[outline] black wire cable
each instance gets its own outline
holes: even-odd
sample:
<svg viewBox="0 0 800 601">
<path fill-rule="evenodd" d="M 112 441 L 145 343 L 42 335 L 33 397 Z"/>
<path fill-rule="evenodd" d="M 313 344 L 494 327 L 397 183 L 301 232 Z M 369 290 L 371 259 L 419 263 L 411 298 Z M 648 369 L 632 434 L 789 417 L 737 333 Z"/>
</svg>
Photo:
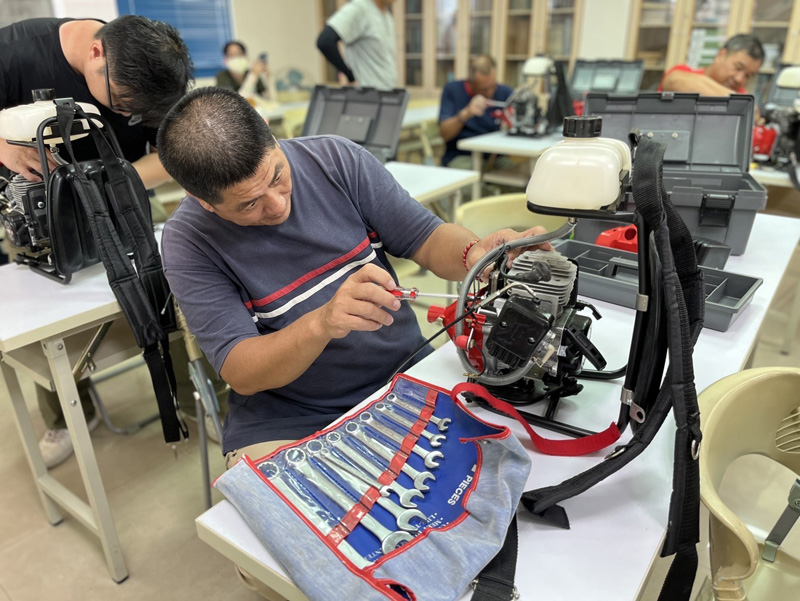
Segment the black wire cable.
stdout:
<svg viewBox="0 0 800 601">
<path fill-rule="evenodd" d="M 430 343 L 448 330 L 448 329 L 472 314 L 478 309 L 479 303 L 476 298 L 476 300 L 472 307 L 451 322 L 445 325 L 437 332 L 426 340 L 420 345 L 400 364 L 387 381 L 388 384 L 393 380 L 396 375 L 400 373 L 409 361 L 410 361 Z M 484 370 L 486 364 L 484 359 Z"/>
<path fill-rule="evenodd" d="M 615 370 L 598 371 L 592 370 L 584 370 L 579 373 L 574 376 L 579 379 L 598 380 L 612 380 L 624 377 L 627 371 L 627 363 L 621 367 Z"/>
</svg>

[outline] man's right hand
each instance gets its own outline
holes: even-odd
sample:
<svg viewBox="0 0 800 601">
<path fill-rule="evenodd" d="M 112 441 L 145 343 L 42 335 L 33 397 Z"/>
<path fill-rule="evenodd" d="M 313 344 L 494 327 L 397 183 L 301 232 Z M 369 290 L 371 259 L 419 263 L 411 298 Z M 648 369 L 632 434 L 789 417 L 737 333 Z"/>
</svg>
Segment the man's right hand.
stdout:
<svg viewBox="0 0 800 601">
<path fill-rule="evenodd" d="M 321 324 L 324 330 L 330 338 L 342 338 L 352 331 L 376 331 L 382 327 L 391 325 L 395 319 L 387 311 L 397 311 L 401 306 L 401 302 L 388 291 L 395 288 L 396 284 L 388 272 L 373 264 L 367 264 L 345 280 L 331 300 L 319 309 Z"/>
<path fill-rule="evenodd" d="M 469 118 L 476 117 L 481 117 L 485 112 L 488 107 L 488 100 L 483 96 L 479 94 L 474 96 L 473 96 L 469 103 L 465 109 L 465 112 L 469 114 Z"/>
<path fill-rule="evenodd" d="M 41 166 L 38 149 L 10 144 L 4 140 L 0 138 L 0 162 L 11 171 L 19 174 L 31 182 L 41 182 Z M 48 163 L 51 170 L 58 166 L 58 165 L 49 152 L 46 152 Z"/>
</svg>

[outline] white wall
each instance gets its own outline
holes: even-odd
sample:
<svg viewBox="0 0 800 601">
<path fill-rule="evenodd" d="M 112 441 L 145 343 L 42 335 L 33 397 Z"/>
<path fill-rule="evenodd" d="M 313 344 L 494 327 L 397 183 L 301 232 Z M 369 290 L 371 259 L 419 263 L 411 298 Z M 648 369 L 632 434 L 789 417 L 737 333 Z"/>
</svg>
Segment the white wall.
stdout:
<svg viewBox="0 0 800 601">
<path fill-rule="evenodd" d="M 250 56 L 254 58 L 264 51 L 269 54 L 270 69 L 277 74 L 291 67 L 301 70 L 310 80 L 306 83 L 313 84 L 322 80 L 321 55 L 316 48 L 316 39 L 320 31 L 319 0 L 231 0 L 233 36 L 247 45 Z M 60 17 L 94 17 L 109 21 L 119 16 L 116 0 L 52 0 L 54 15 Z"/>
<path fill-rule="evenodd" d="M 604 59 L 624 59 L 628 38 L 632 0 L 584 0 L 584 11 L 582 19 L 582 29 L 579 43 L 578 58 L 589 60 Z"/>
<path fill-rule="evenodd" d="M 305 74 L 309 84 L 319 83 L 322 79 L 322 68 L 321 55 L 316 46 L 316 39 L 320 31 L 320 3 L 316 0 L 231 0 L 234 37 L 247 44 L 249 57 L 254 58 L 262 52 L 268 52 L 270 71 L 278 76 L 289 68 L 296 68 Z"/>
<path fill-rule="evenodd" d="M 119 16 L 117 2 L 114 0 L 52 0 L 53 10 L 56 17 L 65 17 L 82 18 L 89 17 L 109 21 Z"/>
</svg>

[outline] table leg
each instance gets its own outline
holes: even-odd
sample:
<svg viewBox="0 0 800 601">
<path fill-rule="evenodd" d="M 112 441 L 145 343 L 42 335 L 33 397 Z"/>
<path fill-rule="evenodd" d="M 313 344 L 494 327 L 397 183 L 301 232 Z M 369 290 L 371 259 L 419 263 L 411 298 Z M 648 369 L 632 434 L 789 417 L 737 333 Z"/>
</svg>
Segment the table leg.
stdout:
<svg viewBox="0 0 800 601">
<path fill-rule="evenodd" d="M 787 355 L 791 353 L 800 320 L 800 281 L 799 281 L 795 291 L 792 306 L 789 313 L 789 319 L 787 329 L 784 334 L 784 338 L 781 349 L 782 354 Z"/>
<path fill-rule="evenodd" d="M 463 193 L 461 189 L 459 189 L 451 196 L 450 201 L 450 223 L 457 223 L 457 213 L 459 208 L 462 203 L 463 197 Z"/>
<path fill-rule="evenodd" d="M 53 525 L 59 524 L 63 518 L 57 506 L 45 493 L 42 486 L 42 481 L 50 478 L 39 448 L 38 442 L 29 412 L 22 394 L 16 371 L 0 359 L 0 384 L 10 399 L 15 414 L 17 427 L 42 505 L 48 521 Z"/>
<path fill-rule="evenodd" d="M 419 136 L 423 151 L 423 164 L 434 166 L 434 160 L 431 142 L 427 134 L 427 123 L 424 123 L 419 126 Z"/>
<path fill-rule="evenodd" d="M 473 151 L 472 156 L 473 170 L 477 171 L 479 175 L 478 181 L 473 184 L 472 195 L 471 200 L 476 200 L 482 196 L 482 191 L 483 165 L 483 153 L 479 151 Z"/>
<path fill-rule="evenodd" d="M 71 513 L 100 538 L 109 570 L 113 580 L 119 583 L 127 578 L 128 574 L 115 526 L 110 510 L 83 412 L 64 340 L 58 336 L 42 342 L 43 351 L 47 359 L 57 393 L 62 407 L 80 471 L 89 501 L 91 515 L 85 503 L 60 486 L 46 492 Z"/>
</svg>

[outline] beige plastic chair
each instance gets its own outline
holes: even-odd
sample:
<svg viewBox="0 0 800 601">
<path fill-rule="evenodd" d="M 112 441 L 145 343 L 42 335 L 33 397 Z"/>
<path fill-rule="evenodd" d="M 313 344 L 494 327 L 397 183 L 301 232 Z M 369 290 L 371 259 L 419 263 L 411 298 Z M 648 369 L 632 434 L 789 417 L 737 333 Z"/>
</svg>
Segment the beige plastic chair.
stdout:
<svg viewBox="0 0 800 601">
<path fill-rule="evenodd" d="M 709 511 L 710 559 L 714 597 L 717 601 L 765 600 L 769 601 L 800 599 L 800 555 L 796 545 L 779 546 L 774 563 L 763 560 L 764 540 L 757 541 L 751 530 L 761 531 L 763 540 L 786 508 L 792 480 L 789 472 L 781 473 L 780 483 L 770 478 L 769 489 L 776 494 L 767 493 L 760 487 L 746 493 L 746 499 L 736 499 L 727 494 L 724 502 L 719 494 L 724 475 L 733 461 L 749 455 L 758 455 L 780 464 L 800 476 L 800 369 L 771 367 L 741 371 L 718 381 L 699 395 L 703 434 L 699 463 L 702 501 Z M 735 486 L 738 492 L 757 487 L 750 479 Z M 741 507 L 739 516 L 729 507 L 735 504 Z M 746 511 L 750 530 L 742 518 Z M 796 541 L 796 531 L 788 535 Z"/>
<path fill-rule="evenodd" d="M 531 212 L 527 208 L 527 200 L 524 193 L 513 193 L 481 198 L 461 205 L 457 211 L 456 222 L 482 237 L 490 234 L 502 228 L 510 228 L 521 231 L 539 224 L 549 231 L 555 230 L 566 221 L 565 217 L 544 215 Z"/>
<path fill-rule="evenodd" d="M 287 139 L 291 139 L 300 135 L 307 116 L 308 111 L 308 107 L 297 107 L 295 108 L 291 108 L 284 111 L 281 118 L 281 127 L 284 133 L 284 137 Z"/>
</svg>

